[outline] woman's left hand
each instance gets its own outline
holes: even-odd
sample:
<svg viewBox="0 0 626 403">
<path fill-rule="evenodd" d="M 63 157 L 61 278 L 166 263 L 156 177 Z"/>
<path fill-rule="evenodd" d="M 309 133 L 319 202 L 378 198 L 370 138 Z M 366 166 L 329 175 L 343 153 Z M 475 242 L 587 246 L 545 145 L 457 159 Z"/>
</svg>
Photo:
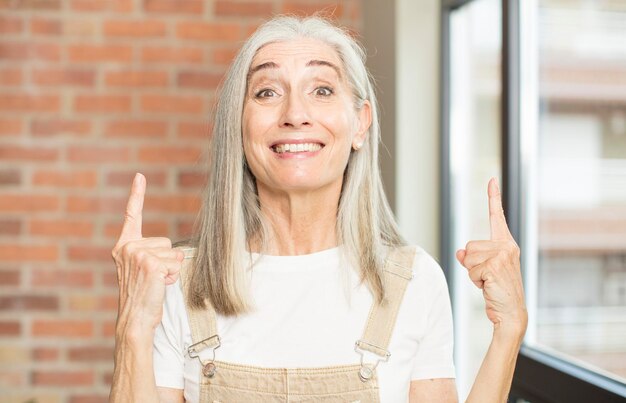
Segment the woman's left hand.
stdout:
<svg viewBox="0 0 626 403">
<path fill-rule="evenodd" d="M 509 230 L 503 211 L 500 192 L 496 181 L 493 177 L 488 185 L 490 228 L 491 235 L 490 240 L 473 241 L 468 242 L 465 249 L 458 250 L 456 256 L 459 261 L 468 271 L 469 277 L 476 286 L 483 290 L 483 294 L 486 304 L 486 312 L 490 321 L 494 323 L 494 331 L 502 331 L 511 332 L 521 338 L 526 330 L 527 322 L 527 316 L 520 267 L 520 250 Z"/>
</svg>

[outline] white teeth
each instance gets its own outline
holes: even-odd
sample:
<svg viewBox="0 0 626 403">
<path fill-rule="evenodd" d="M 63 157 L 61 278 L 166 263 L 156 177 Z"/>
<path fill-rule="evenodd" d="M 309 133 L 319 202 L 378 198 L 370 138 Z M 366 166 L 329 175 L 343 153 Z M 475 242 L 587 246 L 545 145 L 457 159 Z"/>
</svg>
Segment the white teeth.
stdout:
<svg viewBox="0 0 626 403">
<path fill-rule="evenodd" d="M 322 147 L 322 145 L 318 143 L 299 143 L 297 144 L 280 144 L 273 147 L 273 150 L 278 153 L 291 152 L 291 153 L 302 152 L 312 152 L 320 150 Z"/>
</svg>

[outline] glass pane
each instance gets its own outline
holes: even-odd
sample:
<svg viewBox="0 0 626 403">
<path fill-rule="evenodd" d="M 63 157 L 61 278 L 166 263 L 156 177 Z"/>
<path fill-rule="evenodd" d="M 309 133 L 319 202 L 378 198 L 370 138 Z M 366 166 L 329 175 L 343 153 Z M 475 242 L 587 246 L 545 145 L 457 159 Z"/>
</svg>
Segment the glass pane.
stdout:
<svg viewBox="0 0 626 403">
<path fill-rule="evenodd" d="M 538 49 L 538 93 L 540 101 L 537 146 L 537 170 L 538 265 L 536 281 L 537 300 L 534 336 L 535 342 L 595 370 L 626 380 L 626 1 L 540 0 L 537 17 Z"/>
<path fill-rule="evenodd" d="M 501 54 L 501 8 L 499 0 L 476 0 L 452 13 L 450 23 L 450 135 L 451 210 L 452 220 L 450 231 L 452 250 L 447 251 L 453 264 L 453 304 L 455 323 L 455 361 L 460 399 L 465 400 L 490 342 L 493 328 L 485 313 L 482 292 L 469 280 L 466 269 L 459 264 L 454 256 L 456 249 L 464 247 L 469 240 L 489 238 L 488 207 L 486 189 L 489 178 L 493 176 L 499 177 L 501 171 L 500 132 L 501 84 L 500 76 Z"/>
</svg>

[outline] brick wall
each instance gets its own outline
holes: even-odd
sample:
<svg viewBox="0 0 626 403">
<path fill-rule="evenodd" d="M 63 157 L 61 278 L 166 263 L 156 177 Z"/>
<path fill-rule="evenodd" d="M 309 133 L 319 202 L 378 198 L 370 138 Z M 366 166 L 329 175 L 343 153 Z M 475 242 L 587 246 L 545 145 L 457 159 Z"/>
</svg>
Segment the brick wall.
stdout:
<svg viewBox="0 0 626 403">
<path fill-rule="evenodd" d="M 307 1 L 85 0 L 0 0 L 0 402 L 106 402 L 112 370 L 113 335 L 117 301 L 116 278 L 110 252 L 120 230 L 130 181 L 137 170 L 147 176 L 148 188 L 144 216 L 144 236 L 168 236 L 176 240 L 188 236 L 199 204 L 198 194 L 205 175 L 207 138 L 210 134 L 210 113 L 219 82 L 236 49 L 264 17 L 283 12 L 306 14 L 323 9 L 334 13 L 341 23 L 359 32 L 361 23 L 360 0 L 328 1 Z"/>
</svg>

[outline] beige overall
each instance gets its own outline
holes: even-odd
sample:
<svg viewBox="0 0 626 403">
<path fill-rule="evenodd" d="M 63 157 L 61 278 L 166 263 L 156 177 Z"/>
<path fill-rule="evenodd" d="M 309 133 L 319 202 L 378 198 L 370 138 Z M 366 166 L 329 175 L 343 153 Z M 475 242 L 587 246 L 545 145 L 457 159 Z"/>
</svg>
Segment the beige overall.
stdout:
<svg viewBox="0 0 626 403">
<path fill-rule="evenodd" d="M 186 306 L 192 337 L 192 344 L 188 349 L 189 356 L 200 360 L 203 369 L 200 384 L 200 403 L 232 403 L 265 402 L 287 403 L 296 402 L 343 402 L 354 403 L 379 402 L 378 383 L 376 369 L 378 362 L 387 361 L 390 355 L 387 349 L 402 299 L 408 282 L 412 277 L 412 266 L 415 250 L 412 246 L 393 250 L 385 261 L 383 280 L 387 296 L 382 304 L 372 304 L 362 338 L 355 343 L 355 351 L 361 355 L 361 364 L 313 368 L 266 368 L 229 363 L 216 360 L 216 350 L 220 345 L 220 339 L 217 333 L 216 313 L 207 300 L 207 308 L 203 310 L 192 309 Z M 195 249 L 185 249 L 185 262 L 181 271 L 181 285 L 185 294 L 187 289 L 186 284 L 190 270 L 190 263 L 195 255 Z M 204 361 L 198 356 L 199 352 L 207 348 L 213 351 L 212 358 Z M 364 359 L 364 352 L 371 353 L 378 358 L 372 360 Z"/>
</svg>

